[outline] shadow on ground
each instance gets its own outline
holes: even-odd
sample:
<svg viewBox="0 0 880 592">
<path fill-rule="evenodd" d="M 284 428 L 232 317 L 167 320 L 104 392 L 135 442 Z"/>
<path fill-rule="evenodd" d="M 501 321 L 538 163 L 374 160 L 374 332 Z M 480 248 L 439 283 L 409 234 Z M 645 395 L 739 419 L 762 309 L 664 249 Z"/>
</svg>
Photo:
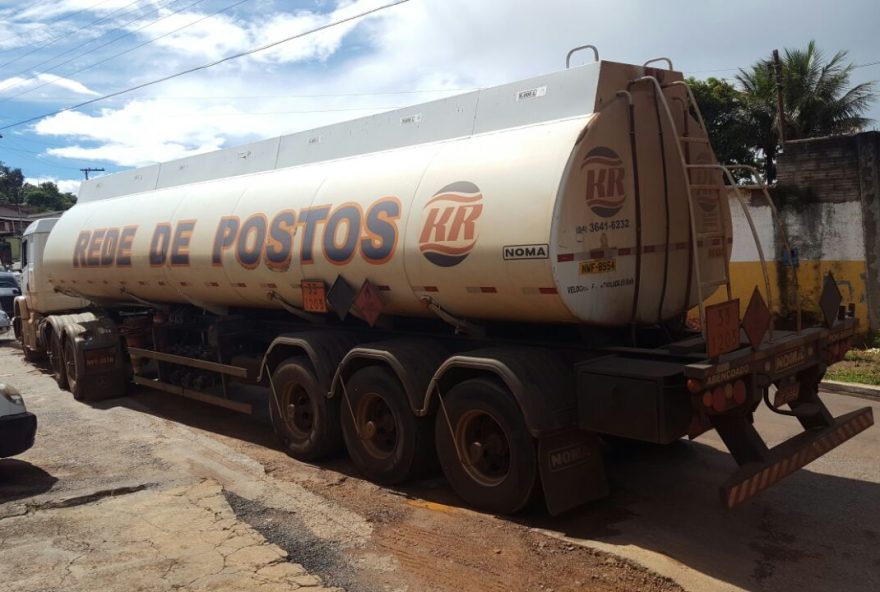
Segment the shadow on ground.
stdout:
<svg viewBox="0 0 880 592">
<path fill-rule="evenodd" d="M 0 459 L 0 504 L 19 500 L 35 496 L 49 491 L 57 481 L 55 477 L 44 470 L 28 462 L 16 459 Z"/>
<path fill-rule="evenodd" d="M 880 538 L 880 484 L 802 470 L 732 512 L 722 509 L 717 488 L 736 467 L 730 455 L 704 443 L 682 441 L 668 446 L 618 442 L 608 452 L 608 469 L 613 495 L 558 517 L 551 517 L 539 506 L 509 520 L 526 526 L 549 530 L 577 539 L 603 542 L 616 547 L 632 546 L 659 553 L 711 577 L 745 589 L 793 591 L 819 589 L 880 590 L 880 555 L 876 551 Z M 137 387 L 132 396 L 93 404 L 96 408 L 125 407 L 200 429 L 262 446 L 277 448 L 264 408 L 256 410 L 259 420 L 216 407 Z M 396 494 L 460 507 L 461 503 L 438 475 L 409 485 L 393 488 Z M 348 459 L 336 459 L 321 463 L 322 467 L 348 476 L 359 477 Z M 258 397 L 250 402 L 266 406 Z"/>
</svg>

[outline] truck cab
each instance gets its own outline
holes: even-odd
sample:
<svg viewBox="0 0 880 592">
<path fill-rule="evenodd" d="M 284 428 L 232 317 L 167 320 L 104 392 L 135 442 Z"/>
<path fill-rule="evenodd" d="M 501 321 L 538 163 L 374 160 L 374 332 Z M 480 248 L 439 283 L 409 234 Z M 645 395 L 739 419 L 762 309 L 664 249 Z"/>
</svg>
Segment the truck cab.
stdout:
<svg viewBox="0 0 880 592">
<path fill-rule="evenodd" d="M 40 351 L 45 351 L 48 344 L 42 343 L 40 327 L 45 316 L 54 313 L 83 310 L 89 306 L 89 302 L 83 298 L 59 292 L 50 284 L 42 265 L 45 246 L 50 232 L 57 222 L 58 218 L 48 218 L 35 221 L 26 228 L 22 236 L 21 287 L 21 295 L 15 298 L 13 306 L 16 332 L 21 337 L 23 349 L 26 357 L 30 358 Z"/>
</svg>

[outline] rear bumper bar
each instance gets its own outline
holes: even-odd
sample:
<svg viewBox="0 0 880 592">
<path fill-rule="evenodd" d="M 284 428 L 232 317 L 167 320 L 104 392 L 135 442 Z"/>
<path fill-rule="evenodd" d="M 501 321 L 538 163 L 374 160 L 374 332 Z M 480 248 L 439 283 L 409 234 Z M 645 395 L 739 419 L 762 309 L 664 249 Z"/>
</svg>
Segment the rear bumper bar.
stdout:
<svg viewBox="0 0 880 592">
<path fill-rule="evenodd" d="M 765 461 L 747 463 L 740 467 L 720 489 L 722 500 L 727 508 L 733 508 L 759 493 L 873 425 L 874 421 L 872 409 L 867 407 L 838 417 L 830 426 L 819 429 L 811 429 L 799 434 L 769 450 Z"/>
</svg>

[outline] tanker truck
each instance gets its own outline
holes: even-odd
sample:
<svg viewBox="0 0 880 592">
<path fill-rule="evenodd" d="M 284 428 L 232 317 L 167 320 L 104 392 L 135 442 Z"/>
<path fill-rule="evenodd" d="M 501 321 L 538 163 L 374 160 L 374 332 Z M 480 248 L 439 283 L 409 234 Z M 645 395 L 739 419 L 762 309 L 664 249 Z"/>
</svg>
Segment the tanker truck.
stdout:
<svg viewBox="0 0 880 592">
<path fill-rule="evenodd" d="M 286 453 L 313 462 L 346 451 L 358 471 L 374 483 L 397 484 L 440 466 L 453 490 L 468 504 L 496 513 L 515 513 L 537 496 L 555 514 L 608 494 L 602 442 L 617 437 L 662 444 L 716 430 L 739 467 L 720 487 L 724 506 L 738 505 L 873 424 L 870 407 L 834 418 L 818 397 L 818 384 L 828 365 L 844 356 L 858 323 L 838 312 L 841 296 L 830 276 L 823 296 L 824 323 L 774 327 L 773 304 L 786 298 L 766 277 L 746 307 L 732 297 L 729 269 L 732 240 L 729 192 L 739 193 L 729 169 L 718 164 L 693 94 L 668 59 L 664 67 L 593 61 L 561 71 L 355 120 L 87 180 L 76 205 L 57 219 L 36 221 L 24 234 L 25 294 L 15 300 L 16 326 L 26 358 L 47 357 L 58 384 L 83 401 L 123 395 L 132 383 L 246 413 L 268 406 L 272 428 Z M 769 449 L 754 425 L 753 414 L 762 402 L 804 427 L 798 436 Z M 764 188 L 757 176 L 747 189 Z"/>
</svg>

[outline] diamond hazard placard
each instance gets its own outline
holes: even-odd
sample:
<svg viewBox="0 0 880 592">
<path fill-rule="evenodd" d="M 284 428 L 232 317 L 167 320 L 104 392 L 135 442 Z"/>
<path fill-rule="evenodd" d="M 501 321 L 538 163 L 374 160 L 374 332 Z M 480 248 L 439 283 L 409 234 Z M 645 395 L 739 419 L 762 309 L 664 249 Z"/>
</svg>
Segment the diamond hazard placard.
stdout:
<svg viewBox="0 0 880 592">
<path fill-rule="evenodd" d="M 360 315 L 370 326 L 374 326 L 382 312 L 384 307 L 377 289 L 366 279 L 360 289 L 354 301 L 354 305 Z"/>
</svg>

